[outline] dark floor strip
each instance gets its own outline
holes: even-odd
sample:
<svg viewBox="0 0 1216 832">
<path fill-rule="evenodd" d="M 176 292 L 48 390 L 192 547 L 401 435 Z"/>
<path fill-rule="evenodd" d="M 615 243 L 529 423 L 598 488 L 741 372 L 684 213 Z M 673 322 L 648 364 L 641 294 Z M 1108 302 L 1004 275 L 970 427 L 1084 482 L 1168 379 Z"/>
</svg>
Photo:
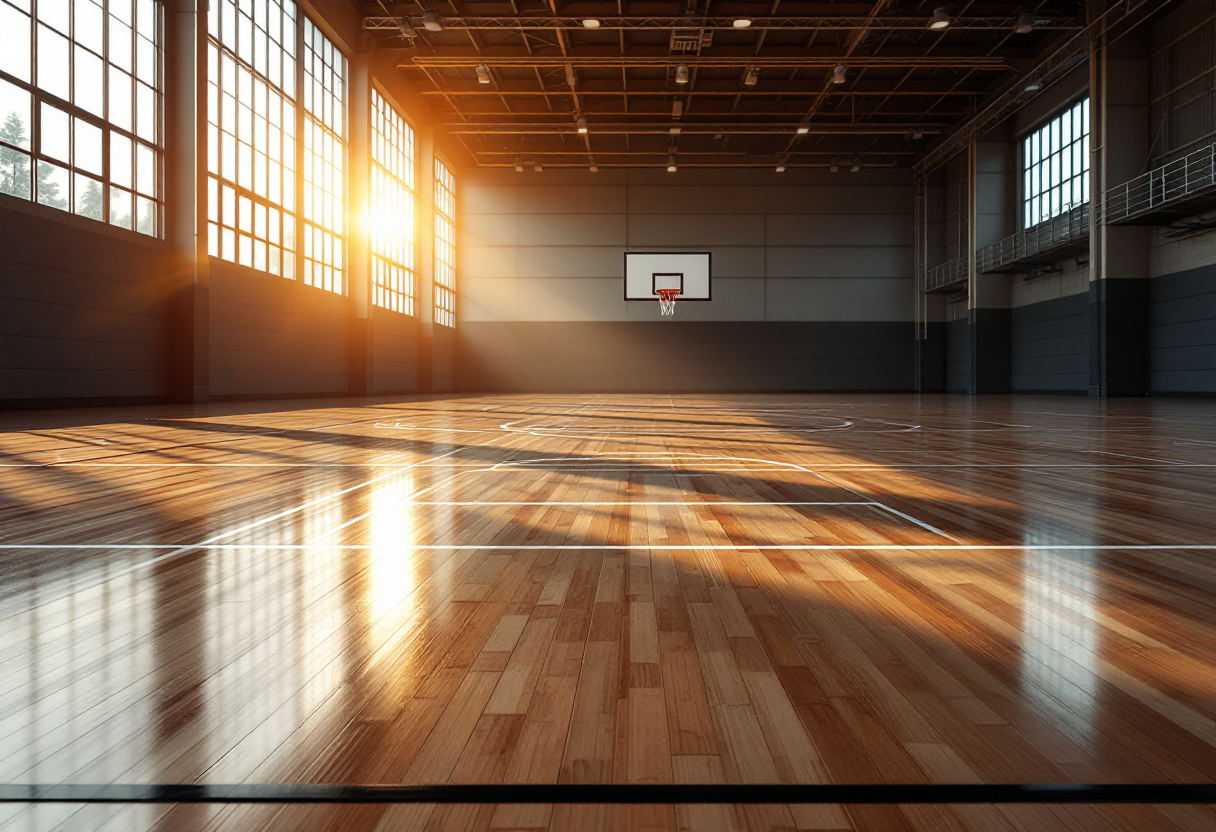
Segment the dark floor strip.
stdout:
<svg viewBox="0 0 1216 832">
<path fill-rule="evenodd" d="M 933 804 L 1081 803 L 1190 804 L 1216 803 L 1216 784 L 854 784 L 850 785 L 722 784 L 472 784 L 424 786 L 269 784 L 202 785 L 178 784 L 134 785 L 47 784 L 25 785 L 0 785 L 0 803 L 352 803 L 498 803 L 671 804 L 748 803 Z"/>
</svg>

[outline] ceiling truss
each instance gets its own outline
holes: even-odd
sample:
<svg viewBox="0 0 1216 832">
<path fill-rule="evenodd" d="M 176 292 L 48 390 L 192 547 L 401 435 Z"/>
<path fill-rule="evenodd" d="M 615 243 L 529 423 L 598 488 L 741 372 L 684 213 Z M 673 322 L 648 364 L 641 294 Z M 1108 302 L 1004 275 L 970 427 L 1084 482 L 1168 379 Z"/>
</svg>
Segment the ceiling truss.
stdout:
<svg viewBox="0 0 1216 832">
<path fill-rule="evenodd" d="M 965 0 L 952 6 L 950 27 L 939 32 L 926 28 L 941 0 L 870 0 L 831 2 L 680 0 L 643 3 L 509 0 L 509 15 L 501 2 L 436 1 L 426 29 L 422 4 L 354 1 L 379 49 L 396 51 L 400 68 L 432 103 L 440 123 L 484 167 L 512 167 L 664 166 L 672 162 L 691 167 L 908 167 L 975 114 L 994 93 L 1035 66 L 1085 26 L 1083 0 Z M 1033 11 L 1033 30 L 1017 33 L 1020 12 Z"/>
</svg>

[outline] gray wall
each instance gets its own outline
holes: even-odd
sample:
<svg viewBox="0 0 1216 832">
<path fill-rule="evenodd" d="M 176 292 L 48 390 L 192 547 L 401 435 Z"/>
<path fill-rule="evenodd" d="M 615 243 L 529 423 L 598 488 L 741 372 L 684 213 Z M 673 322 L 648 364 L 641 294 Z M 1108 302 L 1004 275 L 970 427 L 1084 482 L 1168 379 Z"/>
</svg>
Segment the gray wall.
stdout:
<svg viewBox="0 0 1216 832">
<path fill-rule="evenodd" d="M 1089 294 L 1077 294 L 1012 309 L 1012 389 L 1016 392 L 1087 392 L 1089 384 L 1088 329 Z"/>
<path fill-rule="evenodd" d="M 946 322 L 944 326 L 945 340 L 944 358 L 945 362 L 945 388 L 947 392 L 958 393 L 967 393 L 970 387 L 971 371 L 970 326 L 967 316 Z"/>
<path fill-rule="evenodd" d="M 464 390 L 633 389 L 911 389 L 913 383 L 911 197 L 909 172 L 743 171 L 561 171 L 529 172 L 469 170 L 460 179 L 461 228 L 458 387 Z M 678 304 L 675 320 L 661 320 L 657 303 L 623 301 L 623 251 L 628 250 L 709 250 L 713 257 L 713 301 Z"/>
<path fill-rule="evenodd" d="M 397 313 L 378 307 L 373 307 L 371 326 L 371 392 L 378 394 L 418 391 L 418 361 L 419 322 L 417 318 Z"/>
<path fill-rule="evenodd" d="M 1150 388 L 1153 393 L 1176 394 L 1216 394 L 1216 264 L 1156 278 L 1150 281 Z"/>
<path fill-rule="evenodd" d="M 347 299 L 294 281 L 279 278 L 212 258 L 210 300 L 211 392 L 213 396 L 316 395 L 343 394 L 347 389 Z"/>
<path fill-rule="evenodd" d="M 38 205 L 21 212 L 0 205 L 0 401 L 51 404 L 75 400 L 156 399 L 167 395 L 168 291 L 165 257 L 156 241 L 143 241 Z"/>
</svg>

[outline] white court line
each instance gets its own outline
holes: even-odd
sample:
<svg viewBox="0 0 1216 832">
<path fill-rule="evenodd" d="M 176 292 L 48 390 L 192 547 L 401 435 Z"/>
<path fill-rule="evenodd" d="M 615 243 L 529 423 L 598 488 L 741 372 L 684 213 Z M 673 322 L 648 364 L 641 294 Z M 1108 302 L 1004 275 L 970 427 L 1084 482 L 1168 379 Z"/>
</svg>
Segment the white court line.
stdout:
<svg viewBox="0 0 1216 832">
<path fill-rule="evenodd" d="M 1012 544 L 764 544 L 709 544 L 705 545 L 603 544 L 412 544 L 404 548 L 425 551 L 546 550 L 563 551 L 606 550 L 737 551 L 763 550 L 786 551 L 844 551 L 853 550 L 876 551 L 1216 551 L 1216 544 L 1061 544 L 1057 545 L 1041 544 L 1028 545 Z M 359 551 L 379 548 L 384 544 L 301 544 L 217 543 L 181 546 L 176 544 L 0 544 L 0 550 L 155 550 L 177 548 L 214 551 L 259 549 L 270 550 L 300 550 L 323 549 Z M 144 566 L 156 564 L 161 559 L 153 559 L 110 577 L 116 577 Z"/>
<path fill-rule="evenodd" d="M 397 502 L 404 505 L 425 506 L 676 506 L 699 507 L 730 506 L 836 506 L 849 505 L 880 506 L 881 504 L 871 501 L 747 501 L 712 501 L 700 502 L 678 501 L 540 501 L 415 501 L 404 499 Z"/>
<path fill-rule="evenodd" d="M 172 547 L 171 551 L 114 573 L 105 575 L 104 583 L 147 567 L 175 558 L 192 551 L 210 548 L 218 544 L 220 540 L 249 531 L 265 524 L 299 512 L 316 505 L 331 501 L 346 494 L 365 488 L 409 470 L 417 468 L 460 452 L 465 449 L 458 449 L 447 453 L 425 459 L 341 490 L 313 499 L 294 507 L 213 536 L 197 544 L 183 544 Z M 137 548 L 171 548 L 159 546 L 143 547 Z M 17 545 L 9 545 L 13 548 L 28 548 Z M 127 548 L 125 547 L 103 547 L 107 548 Z M 55 548 L 47 546 L 37 548 Z"/>
</svg>

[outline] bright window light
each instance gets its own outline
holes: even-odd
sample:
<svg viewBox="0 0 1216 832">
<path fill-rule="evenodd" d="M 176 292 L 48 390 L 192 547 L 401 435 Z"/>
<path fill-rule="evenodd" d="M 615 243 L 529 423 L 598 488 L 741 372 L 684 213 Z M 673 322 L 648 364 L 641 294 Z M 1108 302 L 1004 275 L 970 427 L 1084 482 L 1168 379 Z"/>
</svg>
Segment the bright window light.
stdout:
<svg viewBox="0 0 1216 832">
<path fill-rule="evenodd" d="M 456 282 L 455 251 L 455 186 L 453 174 L 443 162 L 435 159 L 435 190 L 434 194 L 435 222 L 434 301 L 434 323 L 449 327 L 455 327 Z"/>
<path fill-rule="evenodd" d="M 210 4 L 208 56 L 208 131 L 207 135 L 209 254 L 254 269 L 295 280 L 297 241 L 296 211 L 298 135 L 296 96 L 297 80 L 297 8 L 292 0 L 277 3 L 270 0 L 226 0 Z"/>
<path fill-rule="evenodd" d="M 346 59 L 307 17 L 304 21 L 304 72 L 302 92 L 304 113 L 303 184 L 303 283 L 340 294 L 346 293 L 344 265 L 345 203 L 344 199 L 346 144 Z"/>
<path fill-rule="evenodd" d="M 1090 129 L 1090 100 L 1086 98 L 1026 137 L 1022 144 L 1024 227 L 1030 228 L 1089 201 L 1090 169 L 1089 141 Z"/>
<path fill-rule="evenodd" d="M 372 90 L 372 210 L 370 220 L 372 283 L 372 303 L 378 306 L 409 315 L 416 314 L 416 282 L 413 266 L 414 258 L 415 196 L 414 183 L 415 135 L 413 129 L 377 91 Z"/>
<path fill-rule="evenodd" d="M 0 0 L 0 193 L 152 236 L 159 236 L 162 212 L 160 113 L 162 92 L 161 3 L 149 0 Z"/>
</svg>

